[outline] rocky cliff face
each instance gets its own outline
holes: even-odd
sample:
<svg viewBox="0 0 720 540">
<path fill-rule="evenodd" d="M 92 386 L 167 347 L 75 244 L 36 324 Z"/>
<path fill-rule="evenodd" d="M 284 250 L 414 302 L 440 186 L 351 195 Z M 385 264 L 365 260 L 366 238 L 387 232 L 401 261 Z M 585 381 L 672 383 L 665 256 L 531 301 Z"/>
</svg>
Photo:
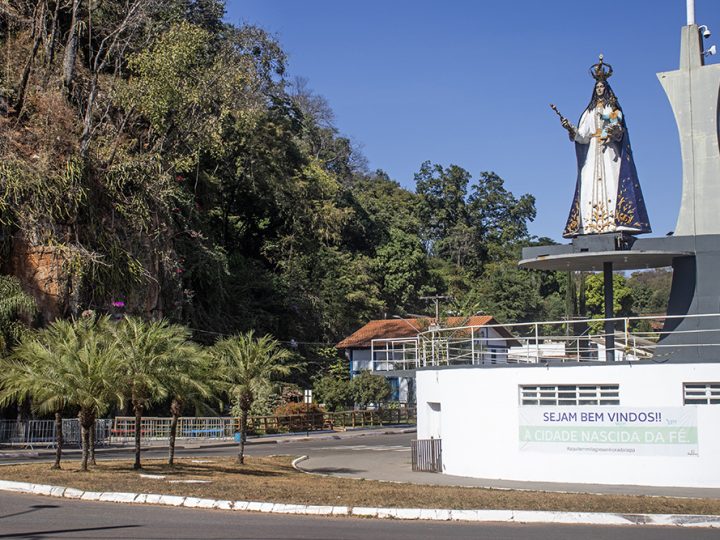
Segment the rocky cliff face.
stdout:
<svg viewBox="0 0 720 540">
<path fill-rule="evenodd" d="M 60 316 L 67 313 L 71 304 L 72 289 L 72 280 L 67 268 L 69 260 L 65 248 L 46 245 L 42 246 L 34 246 L 21 237 L 16 236 L 13 241 L 13 246 L 11 252 L 9 273 L 17 277 L 21 282 L 23 289 L 34 297 L 37 303 L 38 309 L 45 321 L 51 321 Z"/>
</svg>

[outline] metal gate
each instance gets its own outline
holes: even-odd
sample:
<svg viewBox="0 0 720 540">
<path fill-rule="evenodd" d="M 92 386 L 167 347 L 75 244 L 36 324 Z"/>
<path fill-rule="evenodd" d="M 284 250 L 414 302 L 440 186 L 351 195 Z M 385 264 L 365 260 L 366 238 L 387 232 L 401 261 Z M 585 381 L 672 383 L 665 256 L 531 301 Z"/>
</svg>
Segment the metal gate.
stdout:
<svg viewBox="0 0 720 540">
<path fill-rule="evenodd" d="M 429 472 L 442 472 L 442 448 L 441 439 L 429 439 L 425 440 L 411 440 L 412 471 Z"/>
</svg>

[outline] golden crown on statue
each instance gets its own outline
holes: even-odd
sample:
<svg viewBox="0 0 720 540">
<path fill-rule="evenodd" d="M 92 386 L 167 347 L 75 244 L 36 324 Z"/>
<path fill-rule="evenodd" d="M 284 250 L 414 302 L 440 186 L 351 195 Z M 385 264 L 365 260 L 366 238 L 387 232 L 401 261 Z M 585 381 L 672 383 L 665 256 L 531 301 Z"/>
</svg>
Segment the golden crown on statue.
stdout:
<svg viewBox="0 0 720 540">
<path fill-rule="evenodd" d="M 603 62 L 604 58 L 603 54 L 599 54 L 599 62 L 591 66 L 589 71 L 591 76 L 597 81 L 605 81 L 612 76 L 613 70 L 612 66 L 609 64 Z"/>
</svg>

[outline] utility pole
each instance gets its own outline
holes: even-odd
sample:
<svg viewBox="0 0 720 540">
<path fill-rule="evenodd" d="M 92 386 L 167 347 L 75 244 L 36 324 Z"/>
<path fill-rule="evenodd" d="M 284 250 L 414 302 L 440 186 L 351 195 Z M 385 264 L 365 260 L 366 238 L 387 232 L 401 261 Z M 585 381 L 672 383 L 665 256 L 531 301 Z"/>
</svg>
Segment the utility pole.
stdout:
<svg viewBox="0 0 720 540">
<path fill-rule="evenodd" d="M 435 324 L 438 325 L 439 323 L 439 304 L 440 300 L 443 300 L 453 298 L 450 296 L 435 295 L 431 296 L 422 296 L 418 298 L 425 300 L 433 300 L 435 304 Z"/>
</svg>

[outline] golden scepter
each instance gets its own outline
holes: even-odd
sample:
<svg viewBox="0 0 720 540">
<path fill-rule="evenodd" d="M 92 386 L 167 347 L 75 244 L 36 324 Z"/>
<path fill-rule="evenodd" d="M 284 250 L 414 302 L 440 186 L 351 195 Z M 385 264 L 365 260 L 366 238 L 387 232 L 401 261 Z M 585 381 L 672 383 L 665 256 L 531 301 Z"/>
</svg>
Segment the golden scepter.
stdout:
<svg viewBox="0 0 720 540">
<path fill-rule="evenodd" d="M 566 118 L 562 115 L 554 104 L 550 104 L 551 109 L 560 117 L 562 123 L 568 122 Z"/>
<path fill-rule="evenodd" d="M 573 134 L 575 130 L 574 126 L 562 115 L 554 104 L 550 104 L 551 109 L 560 117 L 561 121 L 561 123 L 565 129 L 567 129 L 569 133 Z"/>
</svg>

